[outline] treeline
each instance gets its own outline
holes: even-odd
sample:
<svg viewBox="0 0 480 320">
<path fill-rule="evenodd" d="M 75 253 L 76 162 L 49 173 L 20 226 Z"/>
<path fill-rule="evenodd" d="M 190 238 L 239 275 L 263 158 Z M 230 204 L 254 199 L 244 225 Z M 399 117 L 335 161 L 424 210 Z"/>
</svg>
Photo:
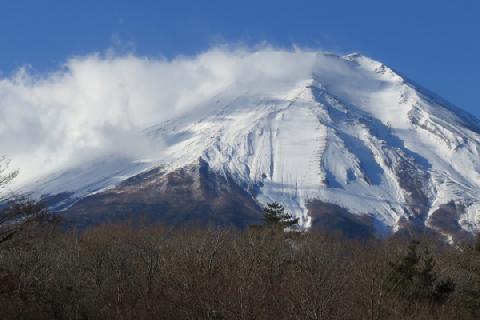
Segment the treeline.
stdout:
<svg viewBox="0 0 480 320">
<path fill-rule="evenodd" d="M 431 239 L 412 241 L 397 239 L 360 241 L 346 239 L 341 236 L 317 232 L 299 233 L 286 233 L 274 226 L 263 226 L 241 231 L 224 228 L 204 228 L 186 227 L 173 229 L 162 226 L 130 226 L 126 224 L 111 224 L 99 226 L 80 232 L 59 230 L 50 223 L 32 223 L 0 244 L 0 319 L 480 319 L 480 247 L 470 246 L 455 248 Z"/>
</svg>

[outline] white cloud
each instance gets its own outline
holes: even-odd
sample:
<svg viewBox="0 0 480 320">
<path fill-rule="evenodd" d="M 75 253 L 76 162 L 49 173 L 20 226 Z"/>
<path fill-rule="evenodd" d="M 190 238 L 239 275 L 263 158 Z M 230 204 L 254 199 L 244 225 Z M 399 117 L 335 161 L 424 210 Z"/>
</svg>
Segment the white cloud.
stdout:
<svg viewBox="0 0 480 320">
<path fill-rule="evenodd" d="M 132 157 L 153 152 L 160 152 L 160 146 L 154 146 L 140 133 L 144 128 L 187 113 L 197 112 L 199 108 L 205 108 L 205 102 L 218 93 L 227 91 L 233 95 L 245 92 L 280 92 L 290 89 L 295 83 L 310 77 L 316 60 L 316 52 L 296 49 L 292 51 L 275 49 L 267 47 L 259 49 L 238 49 L 215 48 L 193 57 L 178 57 L 172 60 L 147 58 L 131 55 L 94 54 L 70 59 L 56 72 L 45 74 L 35 74 L 24 67 L 12 76 L 0 79 L 0 153 L 12 159 L 12 165 L 21 169 L 20 180 L 24 181 L 103 155 L 113 153 Z"/>
</svg>

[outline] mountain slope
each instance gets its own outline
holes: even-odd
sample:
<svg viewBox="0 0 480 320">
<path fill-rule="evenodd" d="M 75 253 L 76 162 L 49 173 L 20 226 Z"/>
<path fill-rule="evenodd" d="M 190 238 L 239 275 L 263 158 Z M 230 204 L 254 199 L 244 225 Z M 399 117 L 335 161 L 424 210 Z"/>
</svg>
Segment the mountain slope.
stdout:
<svg viewBox="0 0 480 320">
<path fill-rule="evenodd" d="M 381 63 L 357 54 L 342 57 L 319 53 L 311 76 L 282 94 L 266 92 L 261 94 L 248 92 L 233 95 L 227 90 L 209 100 L 210 108 L 163 123 L 144 131 L 152 140 L 166 145 L 161 159 L 128 161 L 114 158 L 97 162 L 42 180 L 30 187 L 37 195 L 69 192 L 61 201 L 53 201 L 57 208 L 77 212 L 85 201 L 90 201 L 89 208 L 108 205 L 95 199 L 114 193 L 128 199 L 126 195 L 147 192 L 134 177 L 149 172 L 161 178 L 190 167 L 208 167 L 209 174 L 202 177 L 216 181 L 222 180 L 222 192 L 249 197 L 259 205 L 272 201 L 279 201 L 300 218 L 301 227 L 308 228 L 315 224 L 311 209 L 320 203 L 346 210 L 351 215 L 370 217 L 376 230 L 398 230 L 410 224 L 430 228 L 450 237 L 480 230 L 480 126 L 478 120 L 454 107 L 399 75 Z M 190 198 L 198 196 L 199 192 L 192 192 Z M 258 209 L 249 203 L 253 213 Z M 324 68 L 333 63 L 337 68 Z M 125 188 L 126 179 L 131 187 Z"/>
</svg>

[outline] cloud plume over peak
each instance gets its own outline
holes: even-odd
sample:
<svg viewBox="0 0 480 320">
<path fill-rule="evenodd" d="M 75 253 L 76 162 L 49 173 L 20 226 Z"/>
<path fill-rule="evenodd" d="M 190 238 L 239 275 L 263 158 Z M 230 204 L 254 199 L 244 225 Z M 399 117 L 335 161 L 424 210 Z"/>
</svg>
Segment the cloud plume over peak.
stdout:
<svg viewBox="0 0 480 320">
<path fill-rule="evenodd" d="M 88 161 L 102 155 L 115 154 L 127 157 L 149 156 L 153 152 L 158 156 L 162 146 L 153 145 L 142 135 L 142 130 L 149 126 L 208 107 L 207 101 L 223 91 L 233 96 L 245 93 L 280 92 L 291 89 L 297 82 L 310 78 L 316 59 L 316 52 L 296 49 L 292 51 L 265 47 L 260 49 L 235 49 L 213 48 L 194 57 L 178 57 L 170 60 L 141 57 L 130 54 L 122 55 L 103 55 L 95 54 L 71 58 L 57 71 L 45 74 L 36 74 L 24 67 L 11 76 L 0 78 L 0 152 L 12 160 L 12 165 L 20 169 L 20 181 L 24 182 L 50 172 Z"/>
</svg>

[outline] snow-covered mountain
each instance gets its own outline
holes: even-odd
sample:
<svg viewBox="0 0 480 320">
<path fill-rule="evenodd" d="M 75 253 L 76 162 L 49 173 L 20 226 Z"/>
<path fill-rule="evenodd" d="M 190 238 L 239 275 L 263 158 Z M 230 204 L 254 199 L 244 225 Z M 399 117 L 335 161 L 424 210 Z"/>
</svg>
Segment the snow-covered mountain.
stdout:
<svg viewBox="0 0 480 320">
<path fill-rule="evenodd" d="M 156 210 L 160 217 L 165 210 L 174 218 L 173 207 L 187 215 L 188 209 L 179 209 L 167 198 L 184 196 L 177 201 L 194 204 L 201 200 L 204 207 L 195 207 L 209 212 L 229 208 L 224 202 L 231 200 L 238 205 L 235 220 L 240 221 L 243 215 L 250 218 L 257 216 L 261 205 L 276 200 L 300 218 L 302 227 L 309 228 L 323 222 L 326 214 L 349 215 L 358 222 L 368 218 L 368 225 L 378 232 L 395 231 L 411 226 L 429 228 L 451 238 L 480 230 L 480 125 L 478 120 L 423 89 L 379 62 L 358 54 L 343 56 L 317 53 L 322 62 L 314 66 L 310 76 L 282 94 L 269 92 L 253 93 L 248 91 L 234 96 L 228 90 L 208 100 L 209 108 L 162 123 L 144 131 L 151 139 L 165 146 L 164 153 L 157 159 L 138 159 L 134 161 L 118 158 L 104 159 L 49 176 L 28 187 L 37 195 L 46 195 L 53 208 L 65 210 L 71 214 L 109 210 L 113 213 L 128 204 L 128 210 L 138 212 Z M 330 61 L 336 68 L 323 68 Z M 224 223 L 229 220 L 229 213 L 225 212 Z M 216 219 L 223 213 L 215 212 Z"/>
</svg>

